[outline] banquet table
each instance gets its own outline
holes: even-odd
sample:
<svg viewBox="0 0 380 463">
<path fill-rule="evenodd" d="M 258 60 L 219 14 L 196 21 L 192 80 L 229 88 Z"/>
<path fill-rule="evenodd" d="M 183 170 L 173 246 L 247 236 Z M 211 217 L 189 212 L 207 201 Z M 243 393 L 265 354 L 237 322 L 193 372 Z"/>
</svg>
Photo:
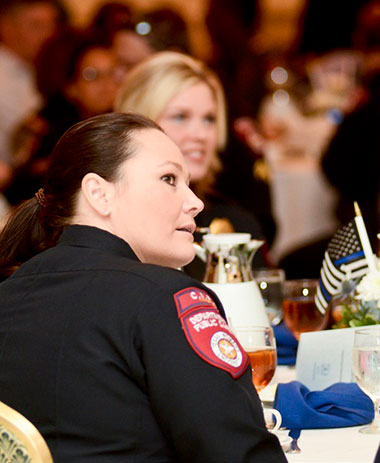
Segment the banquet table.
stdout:
<svg viewBox="0 0 380 463">
<path fill-rule="evenodd" d="M 308 429 L 302 430 L 298 442 L 301 452 L 297 454 L 286 453 L 287 458 L 290 463 L 337 463 L 341 462 L 350 463 L 373 463 L 377 449 L 380 444 L 380 435 L 371 435 L 360 433 L 359 429 L 364 426 L 354 426 L 352 427 L 325 429 Z M 287 382 L 295 379 L 295 367 L 277 366 L 275 377 L 270 385 L 272 386 L 279 382 Z M 280 430 L 278 433 L 280 440 L 285 438 L 288 434 L 288 430 Z M 268 393 L 267 397 L 271 394 L 269 385 Z M 263 395 L 263 399 L 267 398 Z"/>
</svg>

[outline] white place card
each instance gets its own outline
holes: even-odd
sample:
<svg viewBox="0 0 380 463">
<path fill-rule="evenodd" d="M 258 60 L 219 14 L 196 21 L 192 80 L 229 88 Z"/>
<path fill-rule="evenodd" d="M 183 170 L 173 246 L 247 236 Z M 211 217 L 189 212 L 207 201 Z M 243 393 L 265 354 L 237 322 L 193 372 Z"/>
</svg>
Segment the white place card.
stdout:
<svg viewBox="0 0 380 463">
<path fill-rule="evenodd" d="M 379 325 L 341 329 L 321 331 L 316 332 L 302 333 L 300 339 L 297 353 L 296 368 L 296 379 L 304 384 L 311 390 L 321 390 L 337 382 L 354 382 L 354 379 L 351 366 L 352 360 L 352 350 L 354 339 L 354 333 L 356 329 L 379 328 Z"/>
</svg>

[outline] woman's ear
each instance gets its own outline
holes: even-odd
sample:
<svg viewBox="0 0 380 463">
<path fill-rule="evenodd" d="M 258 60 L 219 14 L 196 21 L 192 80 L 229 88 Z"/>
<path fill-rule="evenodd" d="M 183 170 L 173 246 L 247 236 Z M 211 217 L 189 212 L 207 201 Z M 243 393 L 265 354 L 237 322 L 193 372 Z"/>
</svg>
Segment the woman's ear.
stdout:
<svg viewBox="0 0 380 463">
<path fill-rule="evenodd" d="M 98 214 L 104 217 L 110 216 L 111 208 L 111 202 L 114 195 L 114 185 L 95 173 L 88 173 L 82 178 L 81 189 L 83 194 L 89 206 Z"/>
</svg>

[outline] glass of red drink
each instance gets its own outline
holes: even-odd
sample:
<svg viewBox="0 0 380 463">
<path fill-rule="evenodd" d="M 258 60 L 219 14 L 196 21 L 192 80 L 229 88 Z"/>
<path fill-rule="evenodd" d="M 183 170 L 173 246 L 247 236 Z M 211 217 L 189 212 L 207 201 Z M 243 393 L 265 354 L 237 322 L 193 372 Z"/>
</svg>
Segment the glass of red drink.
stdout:
<svg viewBox="0 0 380 463">
<path fill-rule="evenodd" d="M 319 311 L 314 301 L 315 296 L 318 285 L 318 280 L 314 279 L 300 279 L 296 280 L 289 280 L 285 282 L 284 287 L 283 312 L 283 319 L 286 325 L 297 339 L 299 340 L 301 333 L 306 332 L 322 330 L 327 326 L 329 316 L 327 310 L 323 313 Z"/>
</svg>

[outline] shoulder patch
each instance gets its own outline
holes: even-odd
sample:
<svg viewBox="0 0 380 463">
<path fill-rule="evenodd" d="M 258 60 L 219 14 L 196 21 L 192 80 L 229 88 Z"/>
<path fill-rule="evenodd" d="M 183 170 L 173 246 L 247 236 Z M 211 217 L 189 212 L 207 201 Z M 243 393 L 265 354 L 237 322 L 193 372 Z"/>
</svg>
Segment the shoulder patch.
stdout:
<svg viewBox="0 0 380 463">
<path fill-rule="evenodd" d="M 246 370 L 249 364 L 249 360 L 248 356 L 234 335 L 230 330 L 226 322 L 219 313 L 215 303 L 207 292 L 199 288 L 193 287 L 189 287 L 174 294 L 174 298 L 179 318 L 188 342 L 195 353 L 208 363 L 218 368 L 225 370 L 234 378 L 240 377 Z"/>
<path fill-rule="evenodd" d="M 199 288 L 195 287 L 189 287 L 174 294 L 174 297 L 177 309 L 178 315 L 180 317 L 186 313 L 187 311 L 191 310 L 195 307 L 199 307 L 199 306 L 211 308 L 217 310 L 216 305 L 210 296 L 207 292 Z"/>
</svg>

